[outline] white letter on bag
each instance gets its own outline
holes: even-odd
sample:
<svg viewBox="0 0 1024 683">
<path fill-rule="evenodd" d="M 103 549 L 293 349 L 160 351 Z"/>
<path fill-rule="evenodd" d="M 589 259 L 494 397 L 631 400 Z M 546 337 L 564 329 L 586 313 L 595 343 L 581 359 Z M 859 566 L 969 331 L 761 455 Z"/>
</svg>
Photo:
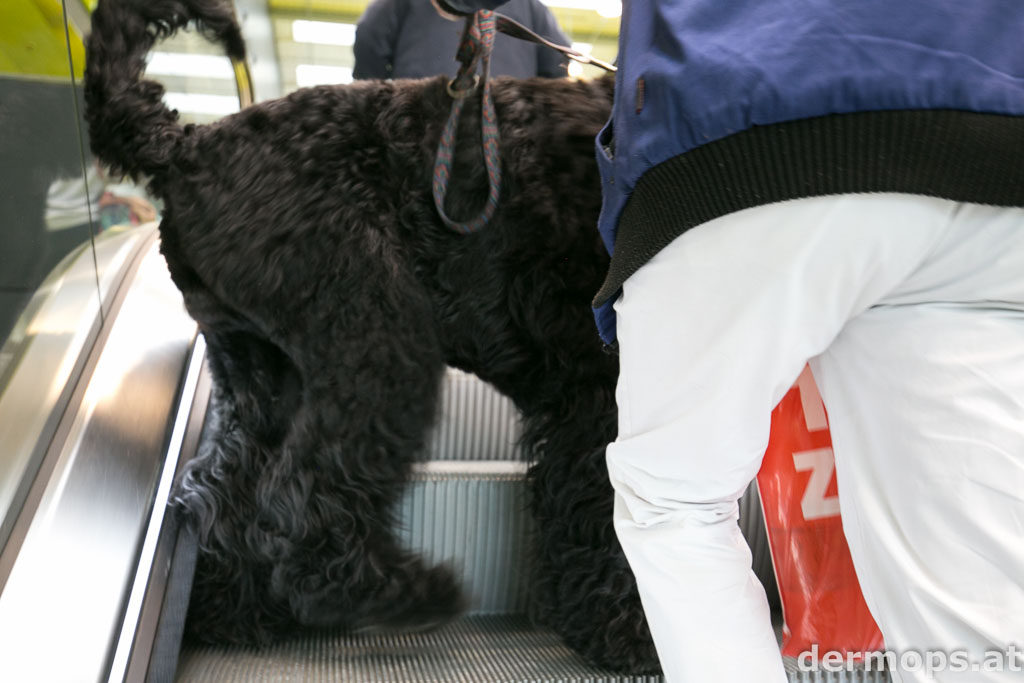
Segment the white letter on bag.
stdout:
<svg viewBox="0 0 1024 683">
<path fill-rule="evenodd" d="M 821 448 L 813 450 L 793 453 L 793 461 L 797 471 L 811 471 L 811 475 L 801 502 L 802 511 L 805 520 L 817 519 L 840 515 L 838 496 L 825 497 L 826 491 L 831 480 L 835 465 L 833 452 L 831 448 Z"/>
</svg>

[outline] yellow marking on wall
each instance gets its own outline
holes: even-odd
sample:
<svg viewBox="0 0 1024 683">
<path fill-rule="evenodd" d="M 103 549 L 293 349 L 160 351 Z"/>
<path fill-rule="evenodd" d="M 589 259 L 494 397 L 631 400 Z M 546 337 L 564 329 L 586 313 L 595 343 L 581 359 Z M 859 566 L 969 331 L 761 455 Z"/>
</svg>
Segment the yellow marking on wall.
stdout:
<svg viewBox="0 0 1024 683">
<path fill-rule="evenodd" d="M 70 73 L 62 3 L 58 0 L 4 0 L 0 5 L 0 73 L 35 76 L 70 78 Z M 68 32 L 71 44 L 71 56 L 76 68 L 76 77 L 80 77 L 84 62 L 85 51 L 82 38 L 72 27 Z"/>
</svg>

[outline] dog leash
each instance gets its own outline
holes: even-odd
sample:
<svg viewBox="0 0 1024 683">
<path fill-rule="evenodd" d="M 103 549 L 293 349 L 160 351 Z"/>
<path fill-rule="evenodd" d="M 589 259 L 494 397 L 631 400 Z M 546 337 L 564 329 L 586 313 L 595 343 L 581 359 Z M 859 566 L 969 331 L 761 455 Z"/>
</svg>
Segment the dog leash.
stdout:
<svg viewBox="0 0 1024 683">
<path fill-rule="evenodd" d="M 489 10 L 481 10 L 468 17 L 456 58 L 461 64 L 456 76 L 446 86 L 453 103 L 440 140 L 433 170 L 432 193 L 436 209 L 444 225 L 463 233 L 471 233 L 483 227 L 488 223 L 497 207 L 501 183 L 501 169 L 499 153 L 497 120 L 490 90 L 489 71 L 490 59 L 496 29 L 512 37 L 546 46 L 584 64 L 592 64 L 614 73 L 616 67 L 572 48 L 559 45 L 545 39 L 526 27 L 508 17 Z M 444 204 L 451 176 L 455 144 L 455 135 L 462 108 L 466 100 L 476 89 L 481 79 L 476 73 L 477 64 L 482 64 L 483 90 L 481 108 L 481 125 L 485 166 L 488 177 L 489 193 L 483 210 L 473 219 L 463 222 L 455 221 L 445 213 Z"/>
<path fill-rule="evenodd" d="M 469 17 L 458 49 L 457 60 L 462 63 L 456 76 L 447 84 L 447 92 L 453 99 L 452 107 L 441 136 L 434 167 L 432 190 L 435 206 L 441 219 L 448 227 L 464 233 L 474 232 L 487 224 L 494 214 L 500 193 L 501 173 L 498 149 L 498 130 L 493 101 L 490 90 L 489 67 L 495 32 L 495 17 L 492 11 L 482 10 Z M 467 98 L 476 90 L 480 78 L 475 72 L 478 63 L 482 63 L 483 94 L 481 108 L 481 123 L 484 157 L 488 178 L 489 192 L 486 204 L 480 214 L 466 222 L 453 221 L 444 211 L 444 200 L 447 194 L 453 160 L 457 125 L 462 108 Z"/>
</svg>

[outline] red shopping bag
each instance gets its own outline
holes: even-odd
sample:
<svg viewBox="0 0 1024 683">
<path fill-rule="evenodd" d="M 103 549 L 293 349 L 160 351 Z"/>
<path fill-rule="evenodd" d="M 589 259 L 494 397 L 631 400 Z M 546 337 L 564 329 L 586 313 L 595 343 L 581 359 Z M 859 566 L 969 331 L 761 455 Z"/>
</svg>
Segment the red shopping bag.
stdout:
<svg viewBox="0 0 1024 683">
<path fill-rule="evenodd" d="M 785 619 L 782 648 L 783 656 L 798 657 L 816 644 L 820 657 L 831 651 L 843 653 L 863 653 L 883 649 L 882 637 L 865 604 L 842 529 L 831 440 L 825 409 L 809 368 L 805 368 L 798 381 L 773 411 L 770 440 L 757 480 Z"/>
</svg>

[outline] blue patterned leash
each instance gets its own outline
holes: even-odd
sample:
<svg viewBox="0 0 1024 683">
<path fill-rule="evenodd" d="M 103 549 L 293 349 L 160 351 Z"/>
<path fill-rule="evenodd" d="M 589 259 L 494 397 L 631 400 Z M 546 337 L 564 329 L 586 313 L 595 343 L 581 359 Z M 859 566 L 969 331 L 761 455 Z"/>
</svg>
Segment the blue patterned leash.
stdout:
<svg viewBox="0 0 1024 683">
<path fill-rule="evenodd" d="M 468 19 L 456 57 L 462 64 L 455 78 L 450 81 L 447 87 L 448 94 L 453 98 L 452 108 L 442 133 L 434 166 L 432 188 L 434 203 L 440 217 L 447 226 L 463 233 L 471 233 L 485 226 L 496 210 L 500 193 L 501 173 L 498 146 L 498 129 L 494 106 L 490 91 L 489 72 L 490 57 L 494 42 L 496 19 L 493 11 L 481 10 Z M 477 63 L 482 63 L 483 89 L 481 111 L 481 123 L 484 159 L 488 177 L 489 191 L 487 201 L 481 213 L 471 220 L 463 222 L 453 220 L 444 212 L 444 202 L 448 189 L 455 147 L 455 134 L 461 110 L 467 98 L 474 93 L 481 79 L 476 73 Z"/>
</svg>

